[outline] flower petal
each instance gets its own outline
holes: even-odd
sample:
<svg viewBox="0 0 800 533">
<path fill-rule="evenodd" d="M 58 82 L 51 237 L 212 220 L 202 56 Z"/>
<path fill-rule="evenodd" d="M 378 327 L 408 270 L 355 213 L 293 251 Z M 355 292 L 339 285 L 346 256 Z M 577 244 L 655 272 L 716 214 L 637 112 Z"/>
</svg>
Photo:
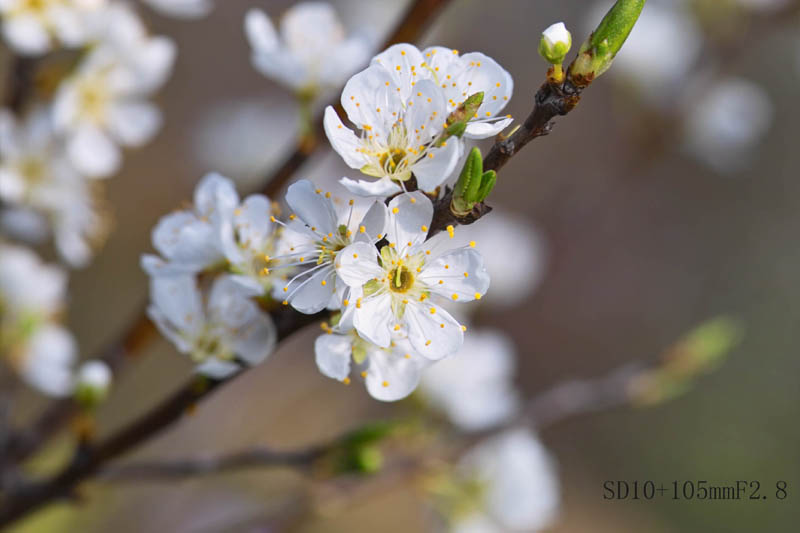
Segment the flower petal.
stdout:
<svg viewBox="0 0 800 533">
<path fill-rule="evenodd" d="M 77 129 L 69 139 L 67 145 L 67 152 L 72 162 L 79 171 L 88 177 L 97 178 L 105 178 L 117 171 L 121 164 L 121 154 L 117 145 L 101 130 L 91 125 L 83 125 Z"/>
<path fill-rule="evenodd" d="M 335 264 L 336 271 L 340 278 L 349 286 L 359 288 L 372 279 L 379 279 L 384 276 L 384 271 L 377 263 L 378 252 L 376 248 L 373 244 L 365 242 L 356 242 L 346 247 L 337 253 Z"/>
<path fill-rule="evenodd" d="M 216 380 L 223 380 L 237 373 L 241 368 L 239 365 L 231 361 L 226 361 L 215 358 L 211 358 L 195 367 L 195 372 Z"/>
<path fill-rule="evenodd" d="M 381 293 L 370 297 L 363 298 L 356 306 L 353 324 L 360 336 L 378 346 L 383 347 L 388 347 L 392 341 L 389 324 L 394 322 L 391 306 L 391 296 L 387 293 Z"/>
<path fill-rule="evenodd" d="M 407 326 L 409 340 L 416 351 L 421 355 L 429 359 L 437 360 L 455 353 L 461 346 L 463 342 L 463 331 L 460 324 L 445 310 L 435 306 L 427 300 L 423 302 L 413 301 L 406 305 L 404 320 Z"/>
<path fill-rule="evenodd" d="M 389 178 L 384 178 L 376 180 L 354 180 L 344 177 L 338 182 L 350 192 L 355 195 L 363 197 L 387 197 L 402 192 L 403 189 Z"/>
<path fill-rule="evenodd" d="M 387 225 L 387 238 L 390 243 L 394 243 L 397 247 L 398 253 L 402 258 L 410 248 L 425 241 L 427 234 L 433 215 L 433 206 L 431 200 L 425 195 L 417 190 L 413 192 L 401 194 L 392 199 L 388 206 L 389 212 L 389 219 Z"/>
<path fill-rule="evenodd" d="M 292 307 L 298 311 L 305 314 L 312 314 L 321 311 L 327 307 L 335 290 L 335 272 L 332 266 L 326 265 L 317 269 L 313 274 L 300 277 L 297 281 L 288 286 L 287 299 Z"/>
<path fill-rule="evenodd" d="M 385 138 L 397 119 L 392 113 L 402 116 L 403 110 L 403 102 L 397 92 L 391 74 L 379 66 L 371 66 L 356 74 L 348 80 L 342 92 L 341 103 L 346 112 L 349 119 L 359 129 L 365 130 L 379 138 Z"/>
<path fill-rule="evenodd" d="M 477 295 L 483 296 L 488 289 L 490 282 L 490 277 L 484 265 L 483 259 L 478 251 L 470 248 L 457 250 L 441 255 L 423 267 L 418 280 L 426 284 L 431 291 L 454 301 L 473 301 Z"/>
<path fill-rule="evenodd" d="M 396 401 L 406 397 L 414 391 L 419 383 L 424 362 L 420 356 L 410 353 L 411 349 L 408 345 L 408 351 L 396 347 L 392 351 L 379 349 L 370 350 L 368 355 L 369 365 L 365 384 L 370 395 L 374 398 L 381 401 Z"/>
<path fill-rule="evenodd" d="M 162 116 L 158 108 L 148 102 L 138 101 L 113 104 L 109 112 L 108 123 L 109 131 L 122 145 L 137 147 L 141 146 L 152 138 L 160 128 L 162 124 Z"/>
<path fill-rule="evenodd" d="M 316 188 L 309 180 L 300 180 L 289 186 L 286 195 L 286 202 L 294 213 L 307 225 L 314 231 L 322 235 L 337 231 L 338 221 L 332 202 L 321 193 L 321 189 Z"/>
<path fill-rule="evenodd" d="M 355 169 L 360 169 L 368 163 L 360 150 L 362 145 L 361 140 L 349 128 L 345 127 L 335 110 L 332 106 L 328 106 L 325 111 L 324 116 L 324 128 L 329 141 L 334 149 L 344 160 L 349 167 Z"/>
<path fill-rule="evenodd" d="M 373 58 L 371 64 L 383 67 L 390 75 L 394 86 L 400 88 L 399 93 L 404 102 L 408 99 L 414 88 L 412 85 L 420 74 L 414 75 L 417 70 L 422 71 L 424 70 L 423 64 L 425 60 L 419 50 L 413 45 L 406 43 L 400 43 L 392 46 L 387 49 Z"/>
<path fill-rule="evenodd" d="M 377 239 L 377 235 L 386 235 L 387 213 L 387 209 L 384 203 L 380 201 L 375 201 L 370 207 L 361 220 L 355 230 L 355 236 L 354 241 L 372 242 Z M 362 226 L 364 228 L 364 232 L 359 231 Z"/>
<path fill-rule="evenodd" d="M 352 337 L 348 335 L 325 334 L 318 337 L 315 342 L 315 359 L 318 367 L 321 373 L 326 376 L 340 381 L 344 380 L 350 373 L 350 369 L 352 349 Z"/>
<path fill-rule="evenodd" d="M 443 183 L 455 170 L 461 155 L 462 140 L 451 138 L 442 147 L 429 149 L 427 155 L 413 165 L 413 171 L 418 183 L 419 188 L 424 191 L 430 192 Z"/>
</svg>

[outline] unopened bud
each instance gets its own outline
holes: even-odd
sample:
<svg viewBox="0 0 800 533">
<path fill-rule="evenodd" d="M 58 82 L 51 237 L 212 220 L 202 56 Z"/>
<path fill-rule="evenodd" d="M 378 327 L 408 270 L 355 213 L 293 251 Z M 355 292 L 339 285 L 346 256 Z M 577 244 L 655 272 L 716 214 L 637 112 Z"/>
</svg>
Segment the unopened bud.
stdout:
<svg viewBox="0 0 800 533">
<path fill-rule="evenodd" d="M 496 173 L 492 170 L 484 172 L 482 154 L 476 146 L 469 154 L 453 191 L 453 197 L 451 201 L 451 212 L 457 216 L 464 216 L 472 211 L 476 204 L 484 201 L 492 190 L 496 182 Z"/>
<path fill-rule="evenodd" d="M 563 22 L 559 22 L 550 26 L 543 32 L 539 45 L 539 53 L 545 60 L 554 65 L 563 63 L 564 60 L 572 45 L 572 37 Z"/>
<path fill-rule="evenodd" d="M 97 360 L 93 360 L 85 363 L 81 366 L 77 374 L 74 394 L 77 402 L 85 407 L 95 407 L 104 401 L 108 394 L 112 380 L 112 376 L 111 371 L 105 362 Z"/>
</svg>

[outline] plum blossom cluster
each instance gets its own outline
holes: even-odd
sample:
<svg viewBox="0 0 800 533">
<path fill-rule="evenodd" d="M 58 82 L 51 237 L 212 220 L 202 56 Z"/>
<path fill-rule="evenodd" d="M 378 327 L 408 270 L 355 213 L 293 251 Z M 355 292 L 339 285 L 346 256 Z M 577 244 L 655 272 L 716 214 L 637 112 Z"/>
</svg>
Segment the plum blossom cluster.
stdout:
<svg viewBox="0 0 800 533">
<path fill-rule="evenodd" d="M 317 365 L 325 375 L 349 384 L 352 370 L 359 372 L 372 396 L 384 400 L 398 400 L 414 390 L 425 367 L 459 350 L 466 330 L 440 303 L 479 300 L 488 290 L 489 277 L 474 243 L 455 245 L 452 230 L 427 239 L 433 213 L 433 202 L 419 191 L 398 195 L 389 202 L 352 200 L 336 204 L 333 197 L 304 179 L 290 186 L 285 199 L 291 212 L 285 221 L 278 219 L 269 198 L 253 194 L 241 202 L 230 179 L 211 173 L 198 184 L 192 208 L 172 213 L 161 220 L 153 230 L 153 244 L 160 255 L 144 255 L 141 265 L 151 277 L 151 304 L 148 313 L 167 338 L 198 364 L 197 371 L 221 379 L 242 367 L 264 361 L 278 337 L 270 315 L 288 306 L 306 315 L 327 311 L 332 317 L 315 345 Z"/>
<path fill-rule="evenodd" d="M 45 394 L 53 396 L 67 396 L 82 384 L 93 389 L 106 389 L 110 381 L 109 369 L 100 361 L 86 363 L 77 373 L 74 366 L 77 355 L 76 344 L 72 336 L 60 321 L 65 302 L 67 277 L 65 271 L 56 266 L 45 264 L 29 249 L 0 241 L 0 343 L 1 365 L 14 371 L 28 384 Z"/>
</svg>

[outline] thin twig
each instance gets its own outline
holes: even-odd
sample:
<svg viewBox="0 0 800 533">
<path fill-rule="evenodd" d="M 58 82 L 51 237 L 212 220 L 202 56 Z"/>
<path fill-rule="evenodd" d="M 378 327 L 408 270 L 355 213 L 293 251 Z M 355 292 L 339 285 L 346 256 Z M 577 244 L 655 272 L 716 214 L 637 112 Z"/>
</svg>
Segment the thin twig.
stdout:
<svg viewBox="0 0 800 533">
<path fill-rule="evenodd" d="M 49 439 L 65 427 L 79 409 L 72 398 L 54 401 L 29 427 L 17 432 L 6 444 L 6 449 L 0 451 L 11 463 L 19 463 L 38 452 Z M 145 314 L 145 304 L 141 304 L 136 317 L 120 336 L 93 358 L 105 361 L 117 376 L 127 359 L 159 337 L 157 331 Z M 392 33 L 385 39 L 384 48 L 396 43 L 416 41 L 434 18 L 448 4 L 450 0 L 416 0 L 407 10 Z M 320 143 L 310 145 L 306 142 L 298 142 L 297 146 L 287 156 L 279 166 L 270 172 L 261 191 L 265 195 L 272 197 L 276 196 L 288 181 L 311 156 Z M 314 131 L 318 138 L 325 137 L 321 115 L 315 122 Z M 339 109 L 338 99 L 329 103 Z"/>
</svg>

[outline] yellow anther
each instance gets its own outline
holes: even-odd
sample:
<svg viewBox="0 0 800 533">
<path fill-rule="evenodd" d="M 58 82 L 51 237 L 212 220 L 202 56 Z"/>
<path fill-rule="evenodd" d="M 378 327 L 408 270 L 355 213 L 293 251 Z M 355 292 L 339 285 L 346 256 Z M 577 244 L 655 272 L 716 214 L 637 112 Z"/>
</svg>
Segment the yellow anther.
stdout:
<svg viewBox="0 0 800 533">
<path fill-rule="evenodd" d="M 283 300 L 282 303 L 283 306 L 288 305 L 289 301 L 288 303 L 288 300 Z"/>
<path fill-rule="evenodd" d="M 474 247 L 476 246 L 476 242 L 473 240 L 474 241 L 470 241 L 469 244 L 470 247 Z"/>
<path fill-rule="evenodd" d="M 388 387 L 389 385 L 388 381 L 383 381 L 382 384 L 383 387 Z"/>
<path fill-rule="evenodd" d="M 356 302 L 356 308 L 360 309 L 361 307 L 362 298 L 358 298 Z"/>
<path fill-rule="evenodd" d="M 427 232 L 428 231 L 428 227 L 426 225 L 422 225 L 421 227 L 421 231 L 423 232 Z"/>
<path fill-rule="evenodd" d="M 288 292 L 288 287 L 283 287 L 283 291 L 286 292 Z"/>
<path fill-rule="evenodd" d="M 326 192 L 325 194 L 325 198 L 329 198 L 331 197 L 331 193 L 330 192 Z"/>
<path fill-rule="evenodd" d="M 351 381 L 349 377 L 345 377 L 342 381 L 343 384 L 346 385 L 350 385 Z"/>
<path fill-rule="evenodd" d="M 467 327 L 463 325 L 461 325 L 461 328 L 462 332 L 466 332 L 467 331 Z"/>
<path fill-rule="evenodd" d="M 359 228 L 359 232 L 361 233 L 365 233 L 366 229 L 365 226 L 361 225 Z"/>
<path fill-rule="evenodd" d="M 400 71 L 401 70 L 401 66 L 399 65 L 397 65 L 396 68 L 397 71 Z"/>
<path fill-rule="evenodd" d="M 410 202 L 410 203 L 415 204 L 417 200 L 415 199 L 417 198 L 411 197 L 409 198 Z"/>
<path fill-rule="evenodd" d="M 270 217 L 270 221 L 274 223 L 277 222 L 275 217 L 272 214 Z"/>
<path fill-rule="evenodd" d="M 454 238 L 454 228 L 452 225 L 448 225 L 446 228 L 447 231 L 450 238 Z"/>
<path fill-rule="evenodd" d="M 317 188 L 316 190 L 315 188 L 315 193 L 318 194 L 319 194 L 323 191 L 321 189 Z"/>
<path fill-rule="evenodd" d="M 327 285 L 327 281 L 326 280 L 322 280 L 321 283 L 322 286 L 326 286 Z"/>
<path fill-rule="evenodd" d="M 458 300 L 458 295 L 454 293 L 452 296 L 453 301 Z"/>
<path fill-rule="evenodd" d="M 358 258 L 358 254 L 356 253 L 354 253 L 353 255 L 354 256 L 352 257 L 357 259 Z"/>
<path fill-rule="evenodd" d="M 393 215 L 394 214 L 397 214 L 399 212 L 399 208 L 398 207 L 394 207 L 392 210 Z"/>
<path fill-rule="evenodd" d="M 468 272 L 464 272 L 464 277 L 467 278 L 469 277 L 469 273 Z"/>
<path fill-rule="evenodd" d="M 430 314 L 434 314 L 436 313 L 436 309 L 433 307 L 431 307 L 430 310 Z"/>
<path fill-rule="evenodd" d="M 389 247 L 393 249 L 394 247 L 395 249 L 395 243 L 389 243 Z"/>
<path fill-rule="evenodd" d="M 401 328 L 402 327 L 398 324 L 397 323 L 394 327 L 394 331 L 399 331 Z"/>
<path fill-rule="evenodd" d="M 360 374 L 362 378 L 366 378 L 367 377 L 367 373 L 366 371 L 362 371 Z"/>
<path fill-rule="evenodd" d="M 296 217 L 296 215 L 294 214 L 290 214 L 289 217 L 290 220 L 294 220 Z"/>
<path fill-rule="evenodd" d="M 343 305 L 346 307 L 349 306 L 349 301 L 348 299 L 344 299 L 343 301 Z"/>
<path fill-rule="evenodd" d="M 411 358 L 411 355 L 407 353 L 405 355 L 404 353 L 404 358 L 409 359 Z"/>
<path fill-rule="evenodd" d="M 480 300 L 482 297 L 482 295 L 481 294 L 476 292 L 474 296 L 476 300 Z"/>
<path fill-rule="evenodd" d="M 425 344 L 425 346 L 429 346 L 431 344 L 431 340 L 427 340 Z"/>
</svg>

